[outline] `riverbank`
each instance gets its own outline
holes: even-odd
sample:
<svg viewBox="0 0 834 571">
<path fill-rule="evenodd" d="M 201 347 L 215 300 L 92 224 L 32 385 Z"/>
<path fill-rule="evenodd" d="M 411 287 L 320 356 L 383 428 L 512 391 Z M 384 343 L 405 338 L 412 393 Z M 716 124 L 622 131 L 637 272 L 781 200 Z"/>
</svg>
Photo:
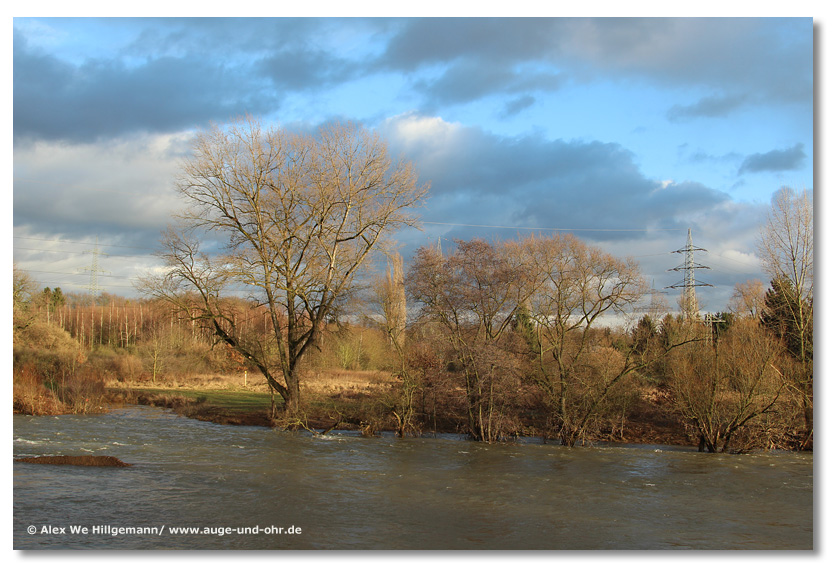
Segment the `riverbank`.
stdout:
<svg viewBox="0 0 834 571">
<path fill-rule="evenodd" d="M 280 412 L 281 398 L 269 392 L 265 382 L 243 375 L 196 375 L 192 378 L 154 383 L 148 381 L 129 384 L 115 382 L 107 386 L 107 398 L 112 405 L 137 404 L 168 408 L 185 417 L 226 425 L 283 427 L 323 431 L 335 428 L 360 431 L 366 434 L 397 430 L 396 418 L 386 408 L 385 402 L 390 393 L 393 379 L 381 372 L 330 370 L 317 372 L 304 379 L 303 387 L 306 400 L 302 416 L 288 417 Z M 689 446 L 696 444 L 686 432 L 683 423 L 668 412 L 668 407 L 661 406 L 664 394 L 653 392 L 642 395 L 625 421 L 608 433 L 599 435 L 596 440 L 633 444 L 647 444 Z M 438 415 L 423 422 L 425 432 L 465 433 L 463 420 L 449 416 Z M 539 437 L 544 435 L 542 411 L 530 411 L 520 436 Z"/>
</svg>

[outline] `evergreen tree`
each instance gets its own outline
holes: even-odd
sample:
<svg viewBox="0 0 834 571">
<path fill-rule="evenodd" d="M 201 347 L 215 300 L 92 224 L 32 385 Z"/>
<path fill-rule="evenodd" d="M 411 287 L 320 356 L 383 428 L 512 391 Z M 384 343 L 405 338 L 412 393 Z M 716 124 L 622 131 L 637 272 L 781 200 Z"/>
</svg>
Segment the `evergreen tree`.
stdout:
<svg viewBox="0 0 834 571">
<path fill-rule="evenodd" d="M 771 281 L 771 288 L 765 293 L 765 305 L 761 319 L 762 323 L 781 339 L 792 356 L 801 362 L 805 363 L 813 361 L 813 325 L 812 320 L 813 298 L 807 301 L 794 294 L 794 290 L 785 278 L 779 278 Z M 808 323 L 801 327 L 802 321 L 796 318 L 799 314 L 810 316 Z"/>
</svg>

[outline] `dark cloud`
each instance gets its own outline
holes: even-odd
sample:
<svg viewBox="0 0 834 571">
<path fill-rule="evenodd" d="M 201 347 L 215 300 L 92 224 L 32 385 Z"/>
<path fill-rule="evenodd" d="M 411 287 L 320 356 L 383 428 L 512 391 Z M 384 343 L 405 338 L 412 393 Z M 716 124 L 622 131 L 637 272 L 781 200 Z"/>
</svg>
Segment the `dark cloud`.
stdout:
<svg viewBox="0 0 834 571">
<path fill-rule="evenodd" d="M 34 46 L 27 35 L 38 41 L 38 28 L 14 28 L 14 134 L 16 140 L 36 139 L 88 141 L 137 131 L 171 132 L 215 121 L 223 121 L 242 114 L 267 115 L 277 112 L 286 96 L 315 88 L 321 90 L 360 78 L 368 72 L 366 50 L 390 24 L 385 20 L 368 20 L 312 18 L 220 18 L 104 19 L 61 21 L 63 31 L 72 34 L 76 26 L 85 26 L 77 33 L 110 35 L 117 33 L 123 37 L 112 50 L 96 52 L 69 52 L 58 57 Z M 354 45 L 352 49 L 336 50 L 340 38 Z"/>
<path fill-rule="evenodd" d="M 354 79 L 363 66 L 337 58 L 321 50 L 310 51 L 295 49 L 291 49 L 266 57 L 258 64 L 257 69 L 270 79 L 278 90 L 292 90 L 301 91 L 313 88 L 320 89 Z"/>
<path fill-rule="evenodd" d="M 527 94 L 514 99 L 512 103 L 533 99 L 529 92 L 555 91 L 564 86 L 564 78 L 558 73 L 518 71 L 509 67 L 484 65 L 480 62 L 467 59 L 453 64 L 436 80 L 420 80 L 414 86 L 427 96 L 427 106 L 432 107 L 448 104 L 467 103 L 495 94 L 511 95 L 521 93 Z"/>
<path fill-rule="evenodd" d="M 735 98 L 746 97 L 755 103 L 776 102 L 808 102 L 813 90 L 812 46 L 812 18 L 657 18 L 646 20 L 595 19 L 591 21 L 585 40 L 573 38 L 576 51 L 586 49 L 588 62 L 600 69 L 624 76 L 641 77 L 660 85 L 694 87 L 723 94 L 718 96 L 725 106 Z M 609 40 L 615 28 L 622 28 L 622 33 L 614 36 L 616 41 Z"/>
<path fill-rule="evenodd" d="M 559 84 L 549 84 L 550 90 L 566 83 L 593 81 L 604 77 L 625 80 L 639 79 L 656 85 L 718 90 L 720 94 L 707 97 L 693 105 L 681 105 L 670 110 L 670 117 L 680 119 L 701 116 L 722 116 L 746 103 L 809 102 L 813 87 L 811 19 L 721 18 L 580 18 L 438 19 L 402 20 L 378 64 L 381 68 L 412 73 L 446 63 L 459 68 L 465 76 L 492 79 L 478 82 L 479 88 L 470 90 L 469 97 L 480 97 L 490 93 L 514 93 L 520 66 L 533 64 L 547 68 L 551 76 L 559 76 Z M 467 96 L 463 82 L 444 74 L 435 84 L 421 85 L 429 96 L 441 101 Z"/>
<path fill-rule="evenodd" d="M 244 113 L 259 114 L 275 108 L 275 96 L 263 94 L 262 86 L 247 79 L 242 70 L 226 68 L 194 56 L 164 57 L 149 60 L 133 68 L 118 61 L 89 61 L 81 65 L 72 65 L 29 49 L 25 39 L 15 32 L 14 55 L 14 139 L 40 138 L 56 140 L 65 139 L 88 141 L 101 136 L 110 137 L 127 132 L 144 131 L 169 132 L 216 119 L 222 120 Z"/>
<path fill-rule="evenodd" d="M 505 226 L 532 228 L 563 228 L 603 230 L 682 227 L 732 203 L 728 195 L 695 182 L 665 183 L 649 179 L 640 170 L 631 151 L 617 144 L 592 141 L 549 140 L 537 135 L 514 138 L 499 137 L 476 128 L 466 128 L 408 115 L 386 125 L 394 150 L 405 152 L 414 162 L 423 179 L 432 181 L 431 210 L 436 222 L 456 223 L 464 225 Z M 614 233 L 576 232 L 603 241 L 621 239 Z M 470 235 L 477 230 L 464 230 Z"/>
<path fill-rule="evenodd" d="M 395 71 L 414 71 L 424 66 L 453 61 L 459 58 L 468 58 L 500 65 L 517 61 L 541 57 L 542 52 L 555 45 L 554 25 L 558 20 L 533 18 L 418 18 L 398 21 L 396 30 L 378 64 Z"/>
<path fill-rule="evenodd" d="M 801 169 L 806 157 L 803 144 L 798 143 L 792 147 L 781 150 L 774 150 L 764 153 L 757 153 L 746 156 L 737 174 L 761 172 L 776 172 Z"/>
<path fill-rule="evenodd" d="M 530 95 L 524 95 L 510 101 L 506 104 L 503 112 L 503 116 L 506 117 L 514 115 L 534 105 L 536 101 L 536 98 Z"/>
<path fill-rule="evenodd" d="M 441 77 L 433 81 L 420 81 L 416 86 L 419 90 L 432 96 L 435 104 L 461 103 L 476 100 L 500 90 L 513 81 L 512 73 L 505 68 L 481 66 L 470 61 L 465 61 L 452 66 L 443 73 Z"/>
</svg>

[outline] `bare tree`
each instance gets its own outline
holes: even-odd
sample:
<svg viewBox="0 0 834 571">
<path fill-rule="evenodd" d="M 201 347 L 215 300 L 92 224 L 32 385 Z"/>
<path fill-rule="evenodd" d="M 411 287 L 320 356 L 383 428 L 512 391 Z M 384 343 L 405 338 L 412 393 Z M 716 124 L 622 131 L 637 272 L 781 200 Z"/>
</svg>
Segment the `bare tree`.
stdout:
<svg viewBox="0 0 834 571">
<path fill-rule="evenodd" d="M 515 314 L 530 295 L 529 273 L 518 251 L 518 244 L 513 242 L 493 244 L 478 239 L 456 242 L 456 250 L 446 257 L 434 248 L 420 248 L 409 271 L 407 282 L 410 296 L 422 306 L 424 318 L 439 324 L 446 334 L 453 358 L 448 366 L 461 374 L 466 399 L 468 428 L 471 436 L 480 441 L 495 441 L 503 434 L 504 408 L 517 392 L 512 391 L 513 382 L 519 374 L 508 337 Z"/>
<path fill-rule="evenodd" d="M 398 252 L 393 252 L 388 257 L 388 269 L 386 273 L 372 282 L 373 297 L 381 312 L 382 326 L 393 347 L 401 354 L 404 346 L 407 315 L 407 310 L 402 257 Z"/>
<path fill-rule="evenodd" d="M 749 280 L 744 283 L 737 283 L 734 287 L 732 298 L 731 296 L 730 311 L 740 316 L 744 315 L 754 318 L 760 317 L 765 298 L 765 291 L 763 283 L 759 280 Z"/>
<path fill-rule="evenodd" d="M 13 323 L 15 336 L 19 330 L 24 329 L 30 325 L 34 319 L 35 314 L 32 310 L 31 306 L 37 290 L 38 285 L 28 272 L 18 269 L 15 264 L 13 267 Z"/>
<path fill-rule="evenodd" d="M 813 202 L 811 192 L 806 189 L 800 192 L 783 186 L 773 197 L 770 212 L 759 241 L 759 251 L 765 269 L 775 287 L 768 294 L 776 297 L 771 304 L 778 306 L 784 318 L 779 320 L 783 330 L 778 333 L 785 338 L 799 362 L 804 366 L 797 383 L 803 394 L 803 403 L 806 425 L 806 440 L 810 440 L 813 429 L 813 317 L 814 245 Z"/>
<path fill-rule="evenodd" d="M 228 344 L 262 372 L 270 387 L 280 394 L 289 410 L 297 409 L 300 397 L 299 372 L 303 358 L 315 344 L 322 327 L 352 288 L 356 274 L 387 234 L 417 221 L 409 209 L 420 205 L 428 186 L 418 186 L 415 170 L 409 162 L 392 160 L 383 141 L 373 133 L 352 124 L 330 124 L 314 134 L 296 133 L 280 128 L 264 128 L 251 117 L 224 127 L 217 125 L 195 137 L 192 156 L 184 162 L 176 188 L 189 206 L 181 215 L 181 226 L 165 233 L 163 258 L 169 269 L 162 278 L 144 280 L 144 290 L 179 305 L 195 319 L 207 322 L 219 340 Z M 267 336 L 244 335 L 225 297 L 231 293 L 242 294 L 265 309 L 271 322 Z"/>
<path fill-rule="evenodd" d="M 769 216 L 761 232 L 759 243 L 759 251 L 765 269 L 772 278 L 786 278 L 797 291 L 797 296 L 806 299 L 812 296 L 814 275 L 813 264 L 814 243 L 813 238 L 813 207 L 811 193 L 807 189 L 798 194 L 794 189 L 783 187 L 774 195 Z"/>
<path fill-rule="evenodd" d="M 417 380 L 407 361 L 406 346 L 407 306 L 402 256 L 397 252 L 390 252 L 388 256 L 388 267 L 385 273 L 377 276 L 372 280 L 371 289 L 372 302 L 380 314 L 376 320 L 385 334 L 397 357 L 396 374 L 400 381 L 390 398 L 384 403 L 397 422 L 397 434 L 403 438 L 407 432 L 418 433 L 415 423 L 415 410 L 414 401 L 418 388 Z"/>
<path fill-rule="evenodd" d="M 530 312 L 535 325 L 539 381 L 560 440 L 565 446 L 573 446 L 585 437 L 587 430 L 615 389 L 634 371 L 648 365 L 646 361 L 637 358 L 636 348 L 621 356 L 598 342 L 594 334 L 594 326 L 606 315 L 628 312 L 649 289 L 636 262 L 630 259 L 622 260 L 587 245 L 572 235 L 557 235 L 549 238 L 530 238 L 522 251 L 526 253 L 536 283 L 530 302 Z"/>
</svg>

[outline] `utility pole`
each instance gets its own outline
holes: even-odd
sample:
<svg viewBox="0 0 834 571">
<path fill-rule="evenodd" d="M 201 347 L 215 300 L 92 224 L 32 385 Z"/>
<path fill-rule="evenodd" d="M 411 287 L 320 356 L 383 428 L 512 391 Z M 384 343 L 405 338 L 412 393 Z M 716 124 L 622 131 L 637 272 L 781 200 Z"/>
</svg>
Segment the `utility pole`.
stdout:
<svg viewBox="0 0 834 571">
<path fill-rule="evenodd" d="M 696 318 L 698 314 L 698 303 L 695 291 L 695 287 L 713 287 L 713 285 L 695 280 L 695 269 L 710 269 L 709 267 L 695 263 L 695 251 L 700 251 L 707 252 L 702 248 L 693 246 L 691 228 L 688 231 L 687 243 L 685 247 L 672 252 L 678 254 L 684 254 L 684 263 L 667 271 L 684 271 L 684 279 L 666 288 L 675 289 L 683 289 L 683 293 L 681 306 L 685 316 L 688 319 Z"/>
</svg>

